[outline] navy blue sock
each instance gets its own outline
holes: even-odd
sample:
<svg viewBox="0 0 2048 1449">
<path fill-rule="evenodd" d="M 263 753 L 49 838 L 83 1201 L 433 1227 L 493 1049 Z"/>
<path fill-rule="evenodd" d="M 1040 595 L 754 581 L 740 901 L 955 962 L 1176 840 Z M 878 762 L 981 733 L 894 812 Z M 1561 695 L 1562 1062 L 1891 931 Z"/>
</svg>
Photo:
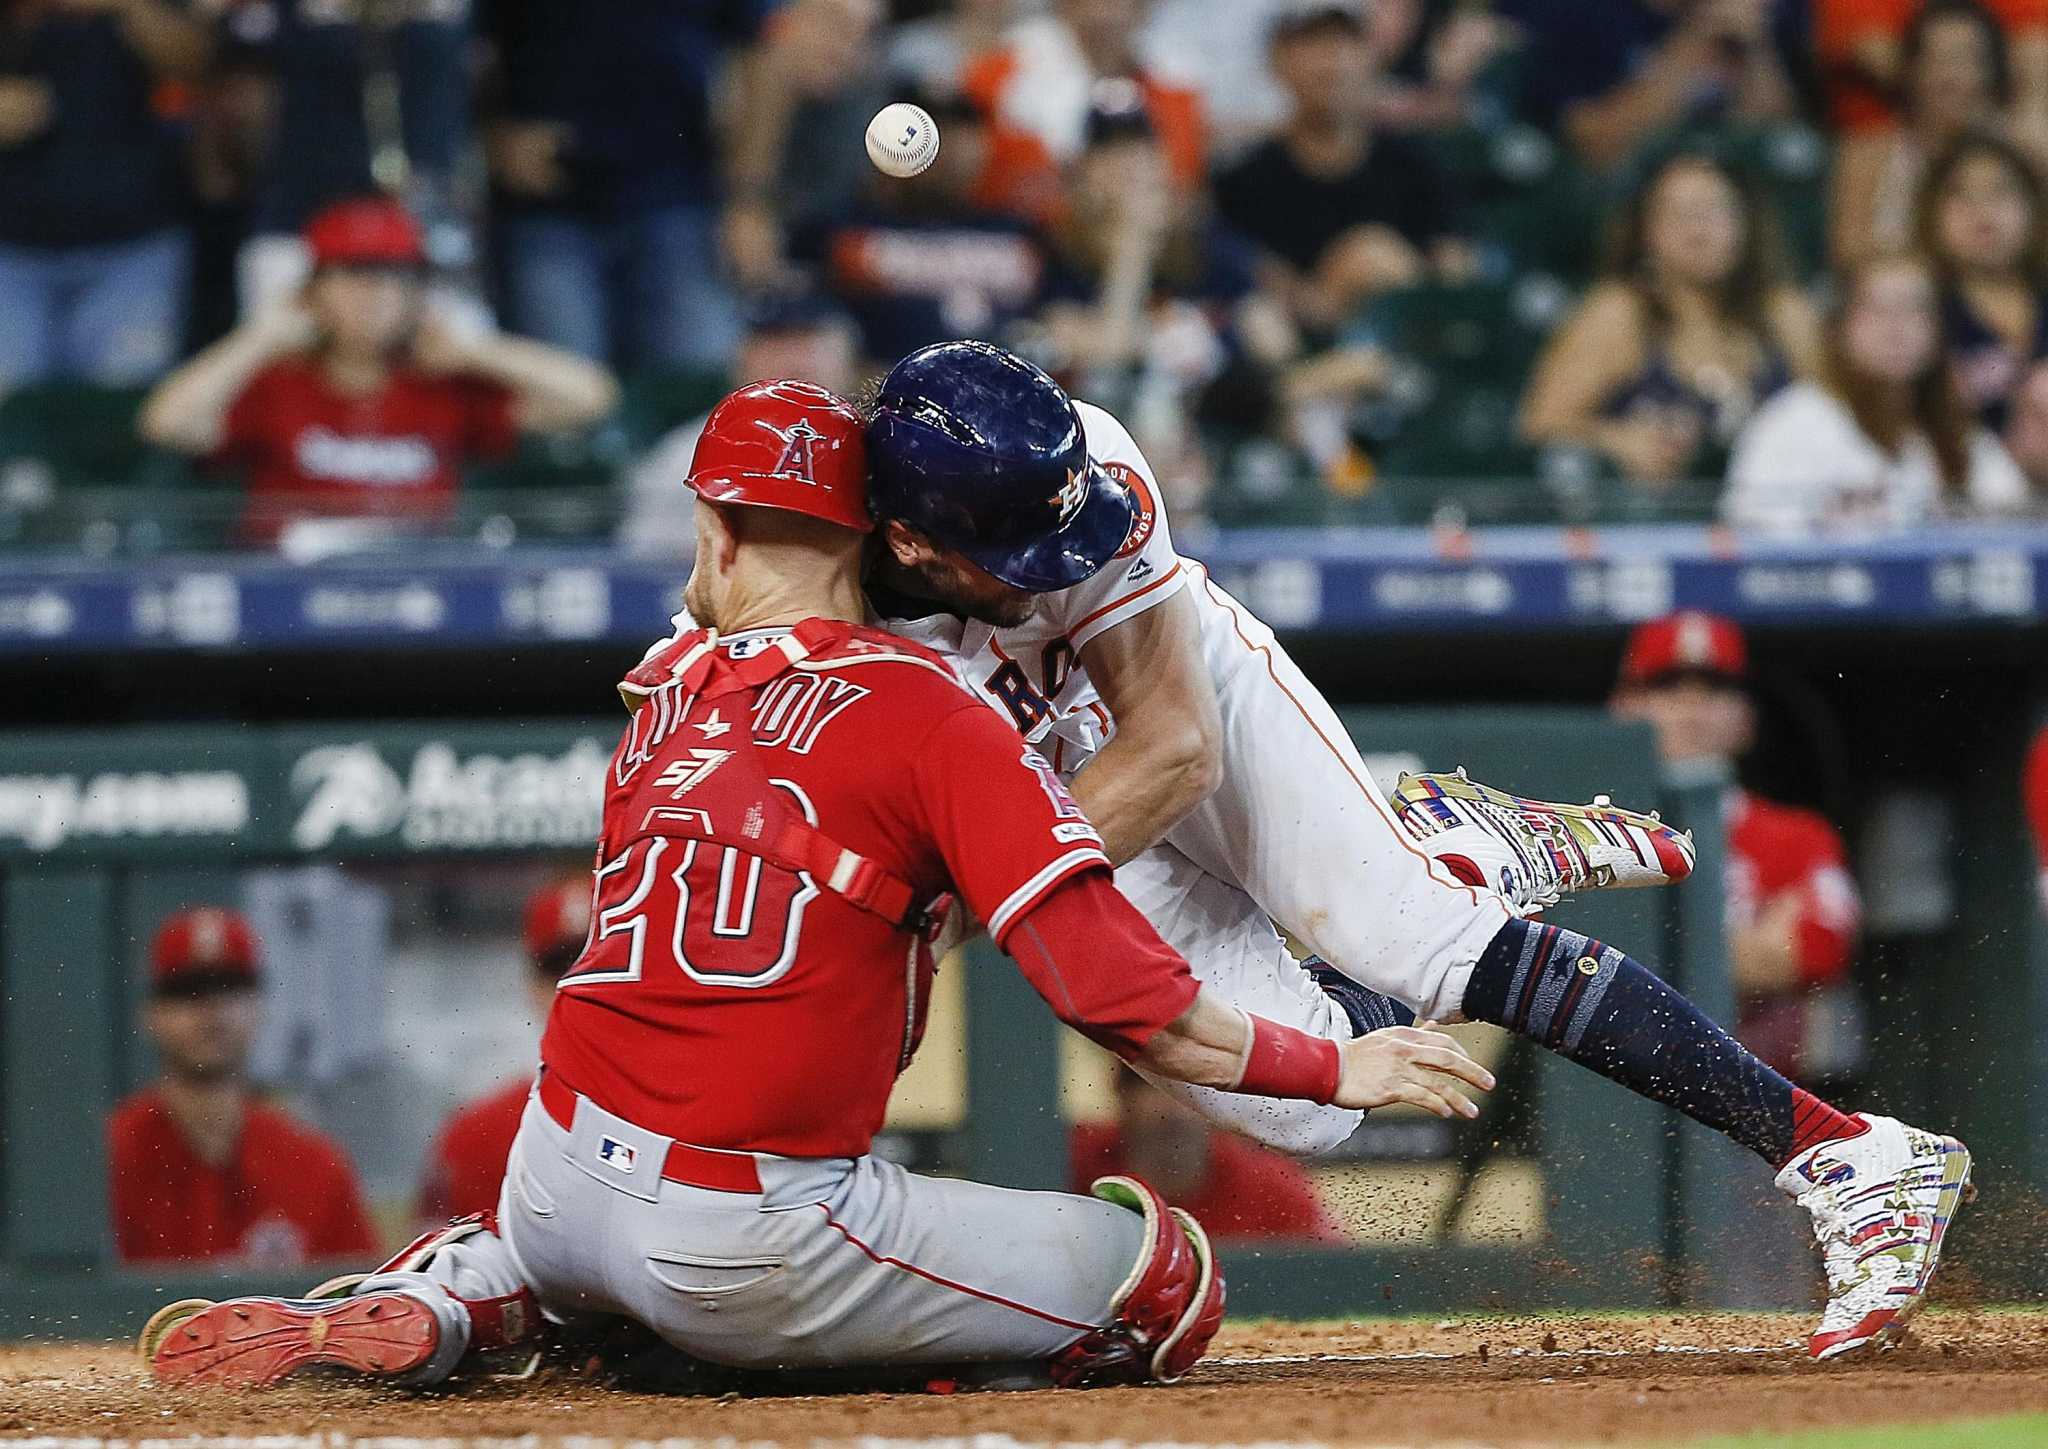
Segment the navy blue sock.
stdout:
<svg viewBox="0 0 2048 1449">
<path fill-rule="evenodd" d="M 1513 1030 L 1639 1094 L 1669 1106 L 1749 1147 L 1777 1167 L 1816 1142 L 1858 1133 L 1863 1127 L 1774 1072 L 1647 968 L 1616 948 L 1556 926 L 1521 920 L 1509 922 L 1480 955 L 1461 1006 L 1466 1016 Z"/>
<path fill-rule="evenodd" d="M 1412 1025 L 1416 1019 L 1414 1012 L 1404 1004 L 1355 982 L 1324 962 L 1319 956 L 1304 957 L 1303 964 L 1314 981 L 1345 1013 L 1357 1036 L 1388 1027 Z"/>
</svg>

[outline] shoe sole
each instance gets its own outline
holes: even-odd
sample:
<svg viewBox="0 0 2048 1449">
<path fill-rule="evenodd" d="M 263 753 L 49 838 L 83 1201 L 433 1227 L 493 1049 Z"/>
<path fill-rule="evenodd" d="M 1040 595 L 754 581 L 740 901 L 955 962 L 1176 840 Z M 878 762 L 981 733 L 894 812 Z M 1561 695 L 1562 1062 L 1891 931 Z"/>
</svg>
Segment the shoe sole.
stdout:
<svg viewBox="0 0 2048 1449">
<path fill-rule="evenodd" d="M 1815 1335 L 1810 1350 L 1815 1361 L 1827 1361 L 1873 1345 L 1881 1346 L 1898 1339 L 1923 1306 L 1939 1261 L 1945 1235 L 1960 1207 L 1974 1200 L 1976 1192 L 1971 1182 L 1972 1155 L 1958 1139 L 1944 1136 L 1944 1168 L 1927 1255 L 1907 1301 L 1896 1308 L 1870 1313 L 1843 1337 L 1819 1348 L 1823 1335 Z"/>
<path fill-rule="evenodd" d="M 195 1299 L 160 1310 L 145 1329 L 142 1343 L 150 1372 L 160 1384 L 259 1387 L 274 1384 L 303 1369 L 323 1365 L 381 1378 L 402 1375 L 428 1363 L 439 1341 L 439 1326 L 430 1308 L 402 1294 L 375 1294 L 336 1302 L 251 1298 L 209 1304 L 184 1314 Z"/>
</svg>

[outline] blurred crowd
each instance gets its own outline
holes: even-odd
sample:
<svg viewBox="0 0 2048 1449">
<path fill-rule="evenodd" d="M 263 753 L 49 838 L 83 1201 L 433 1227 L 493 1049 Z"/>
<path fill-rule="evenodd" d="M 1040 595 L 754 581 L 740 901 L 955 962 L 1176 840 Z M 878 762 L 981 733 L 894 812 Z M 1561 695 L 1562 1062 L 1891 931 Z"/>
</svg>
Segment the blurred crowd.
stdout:
<svg viewBox="0 0 2048 1449">
<path fill-rule="evenodd" d="M 690 421 L 728 382 L 793 373 L 845 390 L 920 344 L 968 334 L 1007 342 L 1126 420 L 1182 512 L 1222 522 L 1713 519 L 1776 536 L 1906 530 L 1931 520 L 2048 512 L 2048 0 L 714 0 L 0 0 L 0 511 L 48 503 L 6 460 L 105 425 L 78 392 L 128 395 L 142 437 L 234 481 L 238 540 L 269 545 L 303 519 L 445 527 L 478 488 L 585 487 L 615 495 L 632 545 L 658 552 Z M 944 136 L 932 170 L 903 181 L 873 171 L 860 144 L 867 118 L 890 99 L 923 104 Z"/>
</svg>

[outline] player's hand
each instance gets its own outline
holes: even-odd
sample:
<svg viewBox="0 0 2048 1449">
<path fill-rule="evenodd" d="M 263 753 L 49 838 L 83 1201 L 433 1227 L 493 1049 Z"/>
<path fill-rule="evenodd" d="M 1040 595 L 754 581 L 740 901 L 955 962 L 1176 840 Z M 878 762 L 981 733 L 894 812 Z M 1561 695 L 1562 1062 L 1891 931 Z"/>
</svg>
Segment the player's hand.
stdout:
<svg viewBox="0 0 2048 1449">
<path fill-rule="evenodd" d="M 13 147 L 30 141 L 49 127 L 54 111 L 53 92 L 47 83 L 35 77 L 0 77 L 0 147 Z"/>
<path fill-rule="evenodd" d="M 1369 1110 L 1401 1103 L 1415 1105 L 1444 1118 L 1477 1118 L 1480 1108 L 1458 1089 L 1460 1084 L 1484 1092 L 1496 1085 L 1492 1074 L 1470 1057 L 1455 1039 L 1435 1029 L 1435 1022 L 1423 1021 L 1412 1027 L 1394 1027 L 1371 1032 L 1340 1047 L 1341 1064 L 1336 1106 Z"/>
</svg>

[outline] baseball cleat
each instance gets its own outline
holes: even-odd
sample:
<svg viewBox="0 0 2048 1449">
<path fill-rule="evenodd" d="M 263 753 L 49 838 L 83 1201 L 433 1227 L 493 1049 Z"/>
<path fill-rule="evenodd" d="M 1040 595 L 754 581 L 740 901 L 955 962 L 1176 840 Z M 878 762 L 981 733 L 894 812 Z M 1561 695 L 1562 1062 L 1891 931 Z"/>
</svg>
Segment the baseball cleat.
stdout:
<svg viewBox="0 0 2048 1449">
<path fill-rule="evenodd" d="M 1697 851 L 1691 835 L 1664 823 L 1655 811 L 1645 814 L 1617 807 L 1603 794 L 1588 805 L 1546 802 L 1516 796 L 1471 780 L 1462 767 L 1453 773 L 1402 774 L 1390 801 L 1405 832 L 1468 884 L 1496 890 L 1526 916 L 1558 902 L 1564 895 L 1599 889 L 1673 884 L 1691 874 Z"/>
<path fill-rule="evenodd" d="M 257 1387 L 274 1385 L 302 1368 L 325 1365 L 379 1378 L 398 1378 L 429 1363 L 440 1341 L 440 1326 L 430 1306 L 406 1293 L 371 1293 L 341 1300 L 248 1297 L 216 1302 L 189 1299 L 157 1311 L 143 1331 L 140 1347 L 149 1370 L 159 1383 Z"/>
<path fill-rule="evenodd" d="M 1822 1143 L 1793 1158 L 1777 1175 L 1776 1184 L 1811 1212 L 1829 1283 L 1829 1301 L 1808 1345 L 1813 1359 L 1829 1359 L 1896 1336 L 1922 1305 L 1938 1262 L 1946 1231 L 1960 1205 L 1975 1196 L 1970 1184 L 1971 1154 L 1957 1139 L 1922 1131 L 1881 1115 L 1857 1114 L 1870 1128 L 1856 1137 Z"/>
</svg>

